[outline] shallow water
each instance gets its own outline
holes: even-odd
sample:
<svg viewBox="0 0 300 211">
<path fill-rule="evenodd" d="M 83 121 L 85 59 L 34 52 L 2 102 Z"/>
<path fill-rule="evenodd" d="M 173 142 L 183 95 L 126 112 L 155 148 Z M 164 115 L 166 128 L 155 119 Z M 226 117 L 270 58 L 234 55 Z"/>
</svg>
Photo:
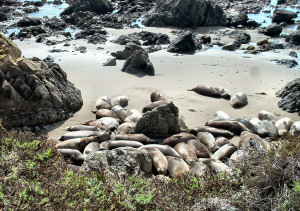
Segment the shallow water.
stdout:
<svg viewBox="0 0 300 211">
<path fill-rule="evenodd" d="M 63 4 L 59 5 L 49 4 L 47 3 L 43 5 L 43 6 L 38 9 L 40 9 L 39 11 L 34 13 L 31 13 L 27 16 L 31 17 L 34 17 L 41 18 L 45 16 L 48 16 L 49 18 L 54 17 L 59 17 L 61 12 L 70 5 L 64 2 Z"/>
</svg>

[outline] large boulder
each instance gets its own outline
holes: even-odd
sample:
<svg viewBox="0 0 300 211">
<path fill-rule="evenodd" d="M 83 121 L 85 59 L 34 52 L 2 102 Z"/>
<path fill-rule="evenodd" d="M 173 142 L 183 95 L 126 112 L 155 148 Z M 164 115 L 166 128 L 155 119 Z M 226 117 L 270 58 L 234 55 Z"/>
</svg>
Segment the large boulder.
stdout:
<svg viewBox="0 0 300 211">
<path fill-rule="evenodd" d="M 261 31 L 259 32 L 262 33 L 267 36 L 271 36 L 272 37 L 280 35 L 280 34 L 282 31 L 282 27 L 276 24 L 272 24 Z"/>
<path fill-rule="evenodd" d="M 294 80 L 286 84 L 287 85 L 276 93 L 277 96 L 283 98 L 279 101 L 278 105 L 279 107 L 288 112 L 298 112 L 300 115 L 300 78 L 298 78 Z"/>
<path fill-rule="evenodd" d="M 236 27 L 241 26 L 245 26 L 247 25 L 248 17 L 246 13 L 241 13 L 237 14 L 233 14 L 229 16 L 227 22 L 227 26 L 231 26 Z"/>
<path fill-rule="evenodd" d="M 78 1 L 67 8 L 60 14 L 63 15 L 70 15 L 73 13 L 77 13 L 81 11 L 88 11 L 93 12 L 99 15 L 101 14 L 105 14 L 114 10 L 112 5 L 110 1 L 104 0 L 82 0 Z"/>
<path fill-rule="evenodd" d="M 295 12 L 279 9 L 276 9 L 274 12 L 272 21 L 276 23 L 280 23 L 284 22 L 290 24 L 296 22 L 292 19 L 297 18 L 297 13 Z"/>
<path fill-rule="evenodd" d="M 104 150 L 89 154 L 83 164 L 82 169 L 85 171 L 95 171 L 99 173 L 104 172 L 119 176 L 121 177 L 135 174 L 136 175 L 141 175 L 150 176 L 152 173 L 152 159 L 151 155 L 147 150 L 143 149 L 137 149 L 129 147 L 122 147 L 124 148 L 119 148 L 111 150 Z"/>
<path fill-rule="evenodd" d="M 123 51 L 119 51 L 113 52 L 110 54 L 117 59 L 121 60 L 125 60 L 129 58 L 133 53 L 133 52 L 137 50 L 141 50 L 142 48 L 142 47 L 134 43 L 130 42 L 128 43 L 127 43 L 124 50 Z"/>
<path fill-rule="evenodd" d="M 124 64 L 123 68 L 120 70 L 123 72 L 125 72 L 133 74 L 145 74 L 153 76 L 155 73 L 153 65 L 150 61 L 149 58 L 148 54 L 144 49 L 140 49 L 133 52 L 133 54 L 128 58 Z"/>
<path fill-rule="evenodd" d="M 72 83 L 68 81 L 66 73 L 55 63 L 51 59 L 43 60 L 36 58 L 28 59 L 21 56 L 21 51 L 16 45 L 0 34 L 0 44 L 1 46 L 0 55 L 0 120 L 4 127 L 10 128 L 26 126 L 30 127 L 48 124 L 68 118 L 76 111 L 80 109 L 82 104 L 81 92 Z"/>
<path fill-rule="evenodd" d="M 26 17 L 17 22 L 17 26 L 22 27 L 34 26 L 41 25 L 42 23 L 42 21 L 41 20 L 37 18 L 32 18 Z"/>
<path fill-rule="evenodd" d="M 203 0 L 158 0 L 156 6 L 153 11 L 151 10 L 146 17 L 144 23 L 147 26 L 164 26 L 187 27 L 212 26 L 222 26 L 226 25 L 226 18 L 222 9 L 218 6 L 214 6 L 211 1 Z"/>
<path fill-rule="evenodd" d="M 167 49 L 168 52 L 175 53 L 193 53 L 196 49 L 195 40 L 194 42 L 193 34 L 189 31 L 185 31 L 178 35 L 178 36 L 175 40 L 171 42 Z"/>
<path fill-rule="evenodd" d="M 286 37 L 286 42 L 289 42 L 294 45 L 300 45 L 300 30 L 296 30 L 298 31 L 292 33 Z"/>
<path fill-rule="evenodd" d="M 142 133 L 146 135 L 151 137 L 164 136 L 176 134 L 180 132 L 180 128 L 178 119 L 179 111 L 177 107 L 172 103 L 174 102 L 166 102 L 166 103 L 154 109 L 143 114 L 143 115 L 136 124 L 135 133 Z"/>
</svg>

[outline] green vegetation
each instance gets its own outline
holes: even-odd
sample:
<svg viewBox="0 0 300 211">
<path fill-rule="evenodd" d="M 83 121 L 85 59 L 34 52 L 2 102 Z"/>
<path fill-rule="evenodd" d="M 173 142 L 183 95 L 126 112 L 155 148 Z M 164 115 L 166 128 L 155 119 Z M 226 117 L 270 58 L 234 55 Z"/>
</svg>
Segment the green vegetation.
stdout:
<svg viewBox="0 0 300 211">
<path fill-rule="evenodd" d="M 65 161 L 58 153 L 54 147 L 54 143 L 47 141 L 45 137 L 36 137 L 31 133 L 19 133 L 13 132 L 9 133 L 4 129 L 0 127 L 0 210 L 108 210 L 185 210 L 198 208 L 200 210 L 220 210 L 221 207 L 230 210 L 284 210 L 300 210 L 300 137 L 288 137 L 281 141 L 283 147 L 279 150 L 270 153 L 254 150 L 249 150 L 249 157 L 240 163 L 231 164 L 235 170 L 230 174 L 223 174 L 217 175 L 209 173 L 199 179 L 193 178 L 163 180 L 156 178 L 141 178 L 133 175 L 127 178 L 119 178 L 114 180 L 109 177 L 92 173 L 76 172 L 69 170 Z"/>
</svg>

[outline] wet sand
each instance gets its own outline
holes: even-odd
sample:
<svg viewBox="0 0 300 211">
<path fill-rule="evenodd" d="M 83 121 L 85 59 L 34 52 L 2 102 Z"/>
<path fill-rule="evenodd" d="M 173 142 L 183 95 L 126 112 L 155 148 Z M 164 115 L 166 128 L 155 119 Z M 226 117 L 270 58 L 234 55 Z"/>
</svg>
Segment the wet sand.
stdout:
<svg viewBox="0 0 300 211">
<path fill-rule="evenodd" d="M 137 76 L 125 73 L 120 71 L 125 61 L 117 60 L 117 66 L 111 67 L 103 67 L 102 64 L 109 58 L 111 52 L 124 49 L 125 47 L 108 42 L 104 45 L 89 45 L 83 40 L 70 42 L 70 47 L 57 46 L 56 48 L 66 49 L 70 52 L 48 54 L 47 50 L 54 48 L 30 41 L 17 42 L 25 57 L 30 57 L 38 55 L 43 58 L 50 54 L 67 74 L 70 81 L 81 90 L 84 103 L 82 109 L 69 119 L 52 125 L 48 132 L 49 138 L 57 137 L 65 133 L 62 129 L 68 126 L 76 125 L 96 117 L 90 111 L 95 109 L 95 103 L 98 98 L 105 95 L 112 98 L 121 95 L 126 95 L 130 98 L 128 109 L 137 108 L 140 112 L 144 106 L 150 103 L 150 95 L 154 90 L 165 94 L 167 98 L 175 103 L 189 128 L 204 125 L 206 121 L 212 119 L 216 111 L 223 110 L 232 118 L 255 118 L 260 110 L 267 110 L 275 114 L 279 117 L 287 116 L 295 120 L 300 120 L 297 113 L 288 113 L 278 108 L 277 104 L 280 99 L 275 96 L 276 92 L 288 82 L 300 76 L 299 67 L 291 68 L 274 64 L 269 60 L 277 58 L 283 59 L 288 57 L 289 50 L 282 50 L 278 53 L 269 52 L 257 55 L 242 54 L 242 51 L 230 52 L 220 50 L 216 48 L 201 51 L 193 55 L 177 55 L 169 53 L 165 49 L 148 55 L 155 68 L 155 76 Z M 228 100 L 206 97 L 187 90 L 201 84 L 211 86 L 221 86 L 227 88 L 233 95 L 237 92 L 245 92 L 248 96 L 249 105 L 241 109 L 233 109 Z M 146 29 L 137 29 L 119 30 L 107 29 L 111 40 L 122 34 L 127 34 Z M 176 36 L 169 32 L 173 29 L 146 28 L 150 31 L 167 33 L 172 41 Z M 255 31 L 250 31 L 252 38 L 251 42 L 256 42 L 266 36 L 260 35 Z M 75 46 L 87 46 L 87 53 L 72 52 Z M 212 28 L 198 28 L 197 32 L 202 34 L 207 33 Z M 266 92 L 267 95 L 260 95 L 256 93 Z M 101 50 L 95 50 L 100 46 L 105 48 Z"/>
</svg>

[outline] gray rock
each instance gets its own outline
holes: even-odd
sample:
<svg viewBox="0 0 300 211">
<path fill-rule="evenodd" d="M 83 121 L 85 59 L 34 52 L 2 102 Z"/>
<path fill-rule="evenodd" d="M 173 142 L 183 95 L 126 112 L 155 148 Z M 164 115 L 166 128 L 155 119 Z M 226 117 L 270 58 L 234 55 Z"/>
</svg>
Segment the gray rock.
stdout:
<svg viewBox="0 0 300 211">
<path fill-rule="evenodd" d="M 282 31 L 282 27 L 276 24 L 273 24 L 269 26 L 264 29 L 265 30 L 260 31 L 260 33 L 262 33 L 267 36 L 271 36 L 272 37 L 280 35 L 280 34 Z"/>
<path fill-rule="evenodd" d="M 276 59 L 274 60 L 270 60 L 276 62 L 276 64 L 283 65 L 287 66 L 288 68 L 292 68 L 298 65 L 298 62 L 296 60 L 292 59 L 284 59 L 280 60 Z"/>
<path fill-rule="evenodd" d="M 153 76 L 155 73 L 153 65 L 150 61 L 149 58 L 148 54 L 144 49 L 140 49 L 140 50 L 133 51 L 135 52 L 126 60 L 123 67 L 120 71 L 125 72 L 133 74 L 145 74 Z"/>
<path fill-rule="evenodd" d="M 296 52 L 295 51 L 291 51 L 290 53 L 289 51 L 289 56 L 296 58 L 298 58 L 298 56 Z"/>
<path fill-rule="evenodd" d="M 218 6 L 214 6 L 211 1 L 199 0 L 158 0 L 155 7 L 153 11 L 151 10 L 146 17 L 144 23 L 147 26 L 164 26 L 187 27 L 212 26 L 224 26 L 226 23 L 226 18 L 222 9 Z"/>
<path fill-rule="evenodd" d="M 136 44 L 131 42 L 127 43 L 124 50 L 122 51 L 112 52 L 111 55 L 117 59 L 124 60 L 128 59 L 133 53 L 134 51 L 138 50 L 143 49 L 143 48 Z"/>
<path fill-rule="evenodd" d="M 246 13 L 238 13 L 240 14 L 236 15 L 235 14 L 228 17 L 229 20 L 228 21 L 227 26 L 231 26 L 236 27 L 241 26 L 245 26 L 247 25 L 248 17 Z"/>
<path fill-rule="evenodd" d="M 196 49 L 195 40 L 194 42 L 193 34 L 189 31 L 185 31 L 178 35 L 178 36 L 175 40 L 171 42 L 167 49 L 168 52 L 177 53 L 194 53 L 194 52 Z"/>
<path fill-rule="evenodd" d="M 299 46 L 300 44 L 300 30 L 298 29 L 297 31 L 292 33 L 286 37 L 286 42 L 288 42 L 294 45 L 295 45 Z"/>
<path fill-rule="evenodd" d="M 172 103 L 174 102 L 168 102 L 156 108 L 151 111 L 144 113 L 137 123 L 135 130 L 135 133 L 142 133 L 148 136 L 148 137 L 159 136 L 163 136 L 176 134 L 180 132 L 180 128 L 179 124 L 178 117 L 179 112 L 177 107 Z"/>
<path fill-rule="evenodd" d="M 239 42 L 241 44 L 246 44 L 250 42 L 251 38 L 250 34 L 248 32 L 242 31 L 238 30 L 240 31 L 233 31 L 229 33 L 229 37 L 232 38 L 234 38 L 236 42 Z"/>
<path fill-rule="evenodd" d="M 272 21 L 279 24 L 280 23 L 284 22 L 290 24 L 295 22 L 295 21 L 291 19 L 297 18 L 297 13 L 295 12 L 279 9 L 276 9 L 274 12 L 273 16 Z"/>
<path fill-rule="evenodd" d="M 79 47 L 75 47 L 75 51 L 79 51 L 81 53 L 86 53 L 87 51 L 85 46 L 81 46 Z"/>
<path fill-rule="evenodd" d="M 116 66 L 117 62 L 116 64 L 116 58 L 110 58 L 102 65 L 105 66 Z"/>
<path fill-rule="evenodd" d="M 222 50 L 233 51 L 234 51 L 238 48 L 237 47 L 236 43 L 232 43 L 230 44 L 224 45 L 222 48 Z"/>
<path fill-rule="evenodd" d="M 135 174 L 136 175 L 143 175 L 150 176 L 152 173 L 152 159 L 151 155 L 147 150 L 141 149 L 137 149 L 129 147 L 123 147 L 118 149 L 98 151 L 94 153 L 88 154 L 83 164 L 82 169 L 86 171 L 95 171 L 99 173 L 104 172 L 104 171 L 108 173 L 120 176 L 126 176 Z"/>
</svg>

